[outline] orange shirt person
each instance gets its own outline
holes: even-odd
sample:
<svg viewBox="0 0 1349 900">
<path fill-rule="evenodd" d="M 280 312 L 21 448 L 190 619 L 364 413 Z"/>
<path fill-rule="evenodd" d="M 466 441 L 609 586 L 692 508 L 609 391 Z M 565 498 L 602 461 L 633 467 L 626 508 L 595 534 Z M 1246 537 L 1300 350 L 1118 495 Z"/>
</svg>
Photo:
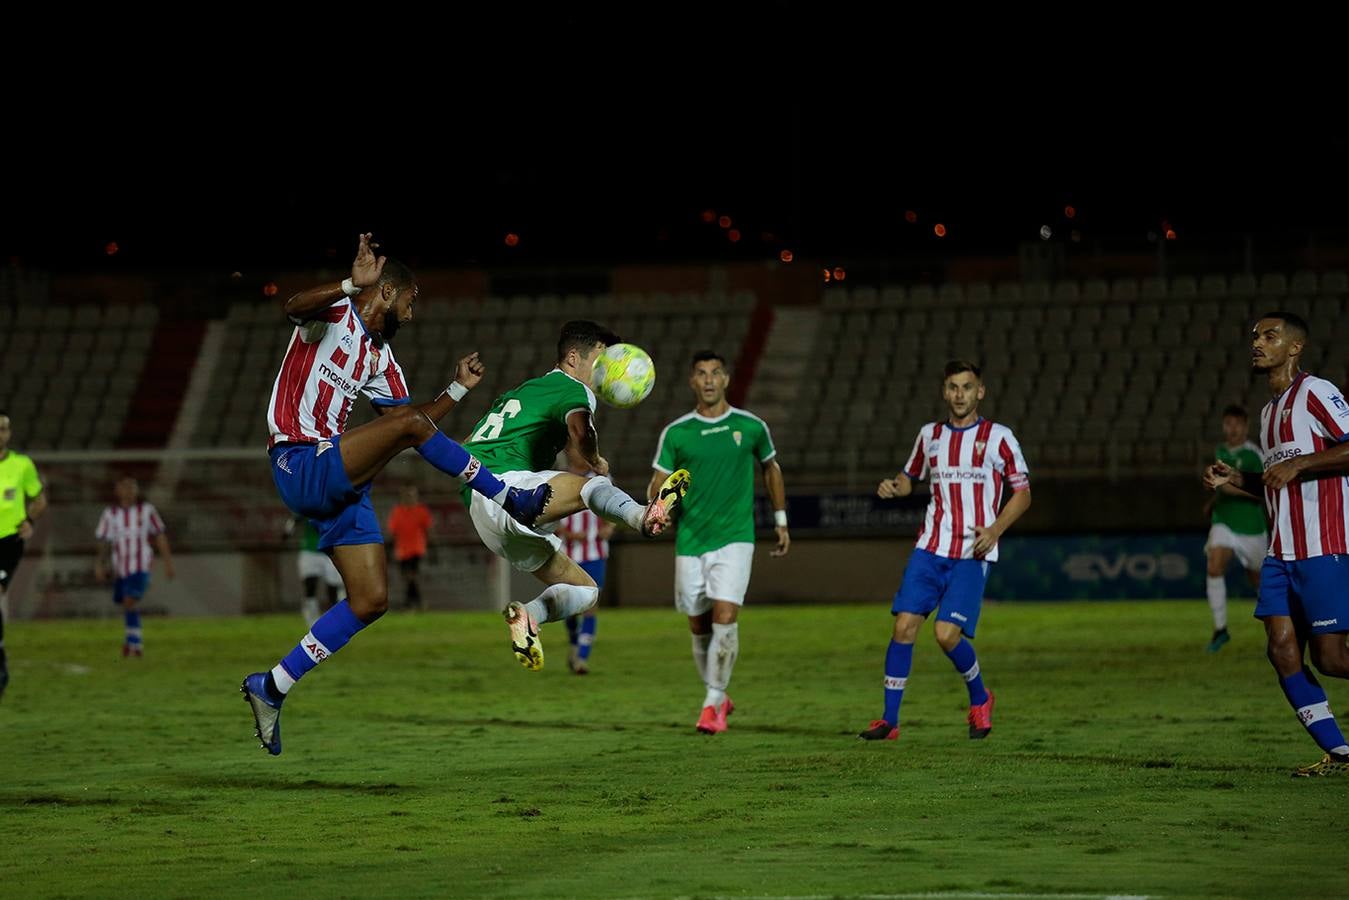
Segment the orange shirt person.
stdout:
<svg viewBox="0 0 1349 900">
<path fill-rule="evenodd" d="M 418 581 L 418 571 L 420 563 L 427 551 L 427 534 L 432 524 L 430 509 L 419 501 L 417 487 L 409 486 L 402 490 L 400 503 L 394 507 L 388 518 L 387 527 L 393 537 L 394 557 L 398 563 L 406 584 L 405 609 L 422 609 L 422 601 Z"/>
</svg>

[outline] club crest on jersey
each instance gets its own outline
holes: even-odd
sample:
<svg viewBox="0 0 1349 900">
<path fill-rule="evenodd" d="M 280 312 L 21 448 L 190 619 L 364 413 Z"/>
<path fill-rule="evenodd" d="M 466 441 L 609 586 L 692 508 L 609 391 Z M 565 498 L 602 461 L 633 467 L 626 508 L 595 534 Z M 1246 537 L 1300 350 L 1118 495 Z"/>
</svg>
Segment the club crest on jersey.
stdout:
<svg viewBox="0 0 1349 900">
<path fill-rule="evenodd" d="M 986 446 L 986 441 L 978 440 L 974 443 L 976 453 L 981 455 L 984 453 Z"/>
<path fill-rule="evenodd" d="M 11 487 L 4 490 L 3 497 L 6 502 L 10 502 L 14 501 L 17 495 L 16 493 L 16 489 Z"/>
<path fill-rule="evenodd" d="M 341 344 L 345 347 L 350 348 L 353 343 L 353 335 L 349 333 L 342 336 L 341 340 Z"/>
<path fill-rule="evenodd" d="M 742 440 L 742 432 L 738 431 L 732 432 L 732 436 L 736 445 L 740 447 Z"/>
<path fill-rule="evenodd" d="M 1281 416 L 1282 420 L 1286 422 L 1291 418 L 1292 412 L 1292 408 L 1286 408 L 1282 411 Z"/>
</svg>

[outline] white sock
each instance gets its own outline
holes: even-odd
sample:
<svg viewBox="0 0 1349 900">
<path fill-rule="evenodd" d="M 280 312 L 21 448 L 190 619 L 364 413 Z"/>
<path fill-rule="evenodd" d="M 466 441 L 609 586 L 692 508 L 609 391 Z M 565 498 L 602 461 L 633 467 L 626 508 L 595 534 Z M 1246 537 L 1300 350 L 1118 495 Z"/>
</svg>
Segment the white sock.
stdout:
<svg viewBox="0 0 1349 900">
<path fill-rule="evenodd" d="M 584 587 L 566 584 L 557 584 L 549 587 L 535 599 L 526 604 L 527 611 L 541 624 L 565 619 L 570 616 L 580 614 L 591 608 L 597 601 L 599 590 L 595 587 Z"/>
<path fill-rule="evenodd" d="M 712 623 L 713 634 L 708 650 L 707 671 L 707 694 L 703 706 L 718 705 L 724 701 L 726 692 L 738 654 L 738 623 L 724 624 Z"/>
<path fill-rule="evenodd" d="M 712 637 L 711 633 L 705 634 L 692 634 L 692 651 L 700 682 L 706 685 L 707 677 L 707 668 L 709 647 Z"/>
<path fill-rule="evenodd" d="M 1227 625 L 1227 591 L 1224 577 L 1208 576 L 1206 583 L 1208 601 L 1212 614 L 1215 630 L 1225 629 Z"/>
<path fill-rule="evenodd" d="M 275 683 L 279 692 L 283 695 L 287 694 L 296 682 L 279 663 L 271 671 Z"/>
<path fill-rule="evenodd" d="M 317 597 L 304 597 L 301 603 L 301 614 L 308 627 L 312 627 L 314 623 L 321 615 Z"/>
<path fill-rule="evenodd" d="M 640 531 L 646 507 L 612 484 L 609 478 L 604 476 L 596 476 L 589 479 L 581 489 L 580 496 L 583 503 L 600 517 L 617 524 L 625 524 L 634 530 Z"/>
</svg>

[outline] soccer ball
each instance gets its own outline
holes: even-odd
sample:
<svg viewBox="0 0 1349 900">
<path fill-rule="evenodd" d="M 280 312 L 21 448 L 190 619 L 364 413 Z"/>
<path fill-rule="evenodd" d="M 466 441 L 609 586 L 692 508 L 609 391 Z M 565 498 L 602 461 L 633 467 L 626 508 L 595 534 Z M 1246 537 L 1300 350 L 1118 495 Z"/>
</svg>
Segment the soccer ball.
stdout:
<svg viewBox="0 0 1349 900">
<path fill-rule="evenodd" d="M 655 368 L 650 356 L 642 349 L 633 344 L 621 343 L 607 347 L 596 359 L 592 375 L 592 387 L 598 397 L 610 406 L 621 408 L 630 408 L 636 406 L 650 394 L 655 382 Z"/>
</svg>

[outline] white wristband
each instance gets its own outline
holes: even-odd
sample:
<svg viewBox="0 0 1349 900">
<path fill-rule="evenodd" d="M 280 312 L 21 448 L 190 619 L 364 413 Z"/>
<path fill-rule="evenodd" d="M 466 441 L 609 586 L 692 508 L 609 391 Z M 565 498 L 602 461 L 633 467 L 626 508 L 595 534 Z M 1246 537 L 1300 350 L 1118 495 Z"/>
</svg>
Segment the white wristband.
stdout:
<svg viewBox="0 0 1349 900">
<path fill-rule="evenodd" d="M 454 381 L 446 389 L 452 400 L 459 402 L 467 394 L 469 389 L 458 382 Z"/>
<path fill-rule="evenodd" d="M 349 297 L 353 297 L 357 295 L 361 292 L 361 288 L 355 286 L 353 281 L 349 276 L 341 282 L 341 288 L 344 294 Z"/>
<path fill-rule="evenodd" d="M 788 523 L 786 510 L 774 510 L 774 517 L 775 527 L 782 528 L 786 528 Z"/>
</svg>

